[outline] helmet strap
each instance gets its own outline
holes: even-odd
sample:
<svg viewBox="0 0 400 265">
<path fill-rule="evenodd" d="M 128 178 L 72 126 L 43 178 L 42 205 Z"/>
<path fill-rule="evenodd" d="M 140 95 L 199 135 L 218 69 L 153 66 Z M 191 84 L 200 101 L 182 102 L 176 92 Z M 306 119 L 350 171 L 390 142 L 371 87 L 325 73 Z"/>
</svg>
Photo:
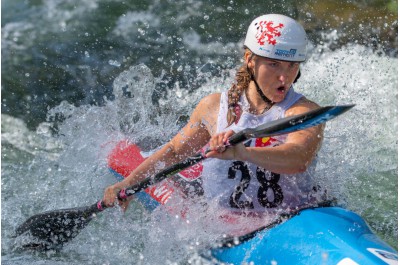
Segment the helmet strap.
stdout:
<svg viewBox="0 0 400 265">
<path fill-rule="evenodd" d="M 267 97 L 265 95 L 260 88 L 256 80 L 255 79 L 253 74 L 250 75 L 253 77 L 251 77 L 255 84 L 256 88 L 257 91 L 259 95 L 263 100 L 265 102 L 271 106 L 272 106 L 274 102 L 273 102 Z"/>
<path fill-rule="evenodd" d="M 270 106 L 271 106 L 275 103 L 272 101 L 267 97 L 265 95 L 260 88 L 254 76 L 254 74 L 248 66 L 246 64 L 247 70 L 250 74 L 250 79 L 255 83 L 256 89 L 259 95 L 262 99 L 262 100 L 268 104 L 267 107 Z M 251 60 L 254 54 L 255 53 L 252 53 L 249 60 Z"/>
</svg>

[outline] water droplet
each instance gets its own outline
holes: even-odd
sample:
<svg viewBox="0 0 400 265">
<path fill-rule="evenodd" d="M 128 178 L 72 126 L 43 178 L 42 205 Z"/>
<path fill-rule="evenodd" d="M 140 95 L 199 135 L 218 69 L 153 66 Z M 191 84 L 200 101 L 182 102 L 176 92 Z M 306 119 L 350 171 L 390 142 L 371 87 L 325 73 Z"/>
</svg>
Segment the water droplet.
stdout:
<svg viewBox="0 0 400 265">
<path fill-rule="evenodd" d="M 120 67 L 121 65 L 121 63 L 116 60 L 109 60 L 108 62 L 110 65 Z"/>
</svg>

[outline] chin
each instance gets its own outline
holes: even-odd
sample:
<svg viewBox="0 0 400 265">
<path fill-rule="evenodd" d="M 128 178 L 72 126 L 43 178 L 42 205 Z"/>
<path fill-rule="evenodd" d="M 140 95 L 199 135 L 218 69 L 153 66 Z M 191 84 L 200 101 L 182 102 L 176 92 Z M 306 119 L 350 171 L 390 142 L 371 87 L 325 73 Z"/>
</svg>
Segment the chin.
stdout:
<svg viewBox="0 0 400 265">
<path fill-rule="evenodd" d="M 286 93 L 283 95 L 279 95 L 274 97 L 272 100 L 274 103 L 278 103 L 282 102 L 285 98 L 286 97 Z"/>
</svg>

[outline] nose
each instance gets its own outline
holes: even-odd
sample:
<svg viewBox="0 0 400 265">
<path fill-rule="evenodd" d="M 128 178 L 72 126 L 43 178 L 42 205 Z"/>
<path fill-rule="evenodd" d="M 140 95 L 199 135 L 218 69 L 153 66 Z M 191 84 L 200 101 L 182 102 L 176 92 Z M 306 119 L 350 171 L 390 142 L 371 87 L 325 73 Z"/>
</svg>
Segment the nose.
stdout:
<svg viewBox="0 0 400 265">
<path fill-rule="evenodd" d="M 285 71 L 281 71 L 278 76 L 278 80 L 283 84 L 281 85 L 285 85 L 287 81 L 288 77 L 286 72 Z"/>
</svg>

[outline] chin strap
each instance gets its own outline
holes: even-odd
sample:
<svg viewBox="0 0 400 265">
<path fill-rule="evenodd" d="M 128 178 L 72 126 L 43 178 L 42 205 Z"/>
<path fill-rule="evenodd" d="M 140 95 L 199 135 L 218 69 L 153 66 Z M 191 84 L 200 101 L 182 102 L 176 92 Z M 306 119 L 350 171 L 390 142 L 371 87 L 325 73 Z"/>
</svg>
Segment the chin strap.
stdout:
<svg viewBox="0 0 400 265">
<path fill-rule="evenodd" d="M 267 97 L 265 95 L 260 88 L 256 80 L 255 79 L 253 72 L 247 65 L 247 70 L 250 74 L 250 76 L 251 80 L 255 83 L 256 89 L 259 95 L 263 100 L 265 102 L 271 106 L 275 103 L 273 102 Z M 251 57 L 250 55 L 250 60 L 251 60 L 254 54 L 252 53 Z"/>
<path fill-rule="evenodd" d="M 272 106 L 274 102 L 273 102 L 268 98 L 267 98 L 260 88 L 256 80 L 255 79 L 253 74 L 251 74 L 251 77 L 255 84 L 256 88 L 257 91 L 259 95 L 263 100 L 265 102 L 271 106 Z"/>
</svg>

